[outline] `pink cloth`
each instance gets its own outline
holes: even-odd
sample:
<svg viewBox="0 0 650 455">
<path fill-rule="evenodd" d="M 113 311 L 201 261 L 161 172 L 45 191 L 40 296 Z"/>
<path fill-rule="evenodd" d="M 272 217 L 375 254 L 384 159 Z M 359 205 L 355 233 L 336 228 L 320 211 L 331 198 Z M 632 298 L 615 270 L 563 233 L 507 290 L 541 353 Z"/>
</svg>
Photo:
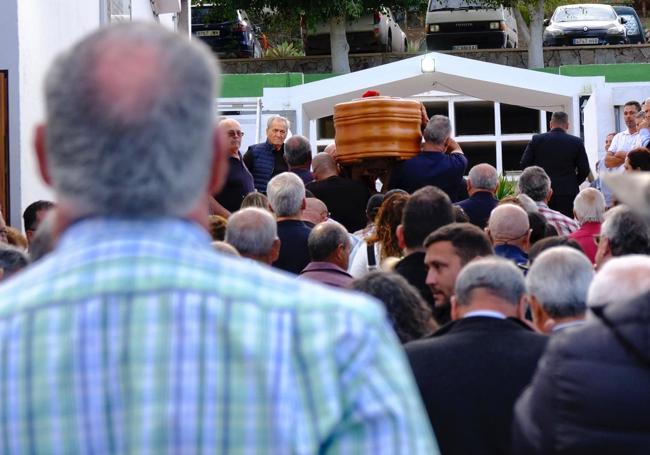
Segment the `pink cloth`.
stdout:
<svg viewBox="0 0 650 455">
<path fill-rule="evenodd" d="M 582 224 L 580 228 L 574 232 L 568 235 L 568 237 L 577 241 L 582 249 L 593 264 L 595 260 L 597 246 L 593 236 L 600 234 L 601 222 L 587 222 Z"/>
</svg>

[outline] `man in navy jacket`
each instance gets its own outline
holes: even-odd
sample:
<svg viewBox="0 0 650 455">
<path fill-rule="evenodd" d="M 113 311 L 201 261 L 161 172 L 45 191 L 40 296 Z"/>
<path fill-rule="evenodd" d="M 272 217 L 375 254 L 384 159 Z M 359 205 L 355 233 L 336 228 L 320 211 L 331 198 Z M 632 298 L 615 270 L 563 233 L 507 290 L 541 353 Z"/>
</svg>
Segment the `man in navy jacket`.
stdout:
<svg viewBox="0 0 650 455">
<path fill-rule="evenodd" d="M 564 112 L 554 112 L 549 123 L 551 130 L 546 133 L 534 135 L 523 154 L 520 163 L 522 168 L 537 165 L 544 169 L 550 178 L 553 195 L 549 202 L 549 207 L 571 218 L 573 217 L 573 202 L 579 191 L 579 186 L 586 178 L 590 171 L 588 159 L 582 139 L 566 133 L 569 128 L 568 115 Z"/>
</svg>

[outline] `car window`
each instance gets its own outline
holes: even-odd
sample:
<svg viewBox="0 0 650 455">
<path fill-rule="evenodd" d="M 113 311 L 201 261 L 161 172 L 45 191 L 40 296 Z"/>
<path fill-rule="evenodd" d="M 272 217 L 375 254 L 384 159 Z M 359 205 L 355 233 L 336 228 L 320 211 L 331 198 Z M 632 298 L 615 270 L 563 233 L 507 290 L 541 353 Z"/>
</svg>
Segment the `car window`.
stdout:
<svg viewBox="0 0 650 455">
<path fill-rule="evenodd" d="M 625 18 L 627 21 L 624 25 L 627 31 L 628 35 L 635 35 L 640 33 L 638 24 L 634 15 L 628 14 L 621 14 L 618 16 Z"/>
<path fill-rule="evenodd" d="M 481 0 L 431 0 L 430 5 L 429 11 L 449 9 L 472 8 L 486 8 L 482 4 Z"/>
<path fill-rule="evenodd" d="M 609 8 L 578 6 L 569 6 L 571 7 L 558 8 L 553 17 L 553 22 L 595 21 L 599 21 L 612 20 L 616 19 L 616 15 L 613 9 Z"/>
</svg>

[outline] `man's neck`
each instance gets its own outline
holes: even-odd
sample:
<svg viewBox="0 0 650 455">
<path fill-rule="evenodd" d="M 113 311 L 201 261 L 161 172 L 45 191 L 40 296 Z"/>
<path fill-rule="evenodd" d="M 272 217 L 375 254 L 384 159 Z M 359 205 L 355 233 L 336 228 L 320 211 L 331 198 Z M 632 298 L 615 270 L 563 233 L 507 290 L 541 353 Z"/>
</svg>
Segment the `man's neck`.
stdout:
<svg viewBox="0 0 650 455">
<path fill-rule="evenodd" d="M 634 127 L 627 127 L 628 134 L 634 134 L 638 132 L 638 130 L 635 125 Z"/>
<path fill-rule="evenodd" d="M 468 191 L 469 196 L 473 196 L 475 194 L 480 193 L 484 193 L 489 194 L 494 196 L 494 194 L 492 191 L 484 189 L 470 189 L 472 190 Z"/>
<path fill-rule="evenodd" d="M 558 318 L 554 319 L 555 322 L 551 330 L 552 331 L 558 330 L 568 326 L 584 322 L 586 316 L 582 315 L 580 316 L 571 317 L 563 318 Z"/>
<path fill-rule="evenodd" d="M 434 144 L 429 142 L 425 142 L 422 148 L 423 153 L 424 152 L 443 153 L 447 150 L 445 150 L 445 146 L 442 144 Z"/>
<path fill-rule="evenodd" d="M 302 213 L 299 214 L 294 216 L 280 216 L 276 217 L 276 221 L 278 222 L 285 221 L 293 220 L 298 221 L 302 221 Z"/>
<path fill-rule="evenodd" d="M 322 173 L 322 172 L 317 175 L 315 173 L 314 177 L 316 181 L 319 181 L 328 179 L 332 177 L 338 176 L 339 175 L 335 172 L 328 172 Z"/>
<path fill-rule="evenodd" d="M 406 247 L 404 250 L 404 256 L 408 256 L 415 253 L 424 253 L 426 252 L 425 248 L 421 247 L 417 247 L 409 248 L 411 247 Z"/>
<path fill-rule="evenodd" d="M 238 149 L 234 149 L 236 150 L 231 150 L 229 155 L 232 157 L 239 159 L 240 158 L 239 151 Z"/>
</svg>

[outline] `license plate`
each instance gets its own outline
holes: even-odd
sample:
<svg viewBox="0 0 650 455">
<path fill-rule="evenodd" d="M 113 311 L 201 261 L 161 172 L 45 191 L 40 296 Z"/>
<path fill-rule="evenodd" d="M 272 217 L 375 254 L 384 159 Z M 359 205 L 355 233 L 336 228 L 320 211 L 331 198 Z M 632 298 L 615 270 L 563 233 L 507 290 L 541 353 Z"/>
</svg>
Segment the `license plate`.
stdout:
<svg viewBox="0 0 650 455">
<path fill-rule="evenodd" d="M 600 39 L 596 38 L 575 38 L 577 39 L 573 39 L 573 44 L 578 45 L 598 44 Z"/>
<path fill-rule="evenodd" d="M 478 49 L 478 45 L 472 44 L 474 45 L 456 45 L 452 46 L 452 50 L 474 50 Z"/>
<path fill-rule="evenodd" d="M 215 36 L 219 36 L 220 34 L 220 30 L 209 30 L 207 31 L 200 31 L 196 32 L 196 36 L 206 37 Z"/>
</svg>

